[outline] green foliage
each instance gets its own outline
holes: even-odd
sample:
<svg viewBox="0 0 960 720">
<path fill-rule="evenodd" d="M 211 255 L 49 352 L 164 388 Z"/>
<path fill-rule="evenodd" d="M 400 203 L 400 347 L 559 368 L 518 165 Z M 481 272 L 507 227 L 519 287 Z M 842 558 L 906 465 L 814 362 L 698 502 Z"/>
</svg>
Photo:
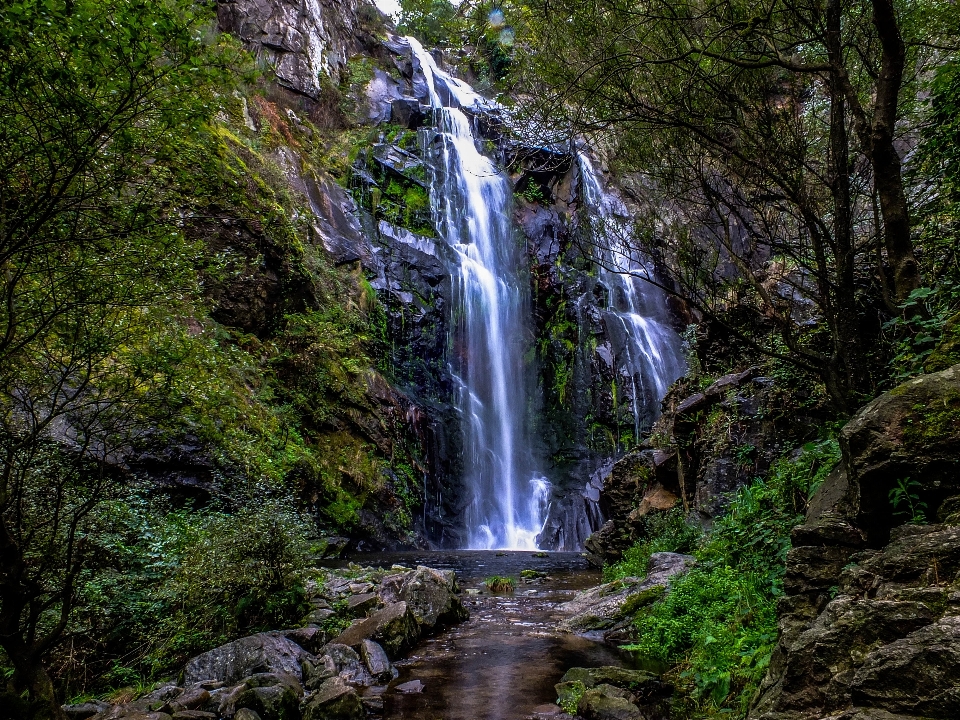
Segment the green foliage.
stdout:
<svg viewBox="0 0 960 720">
<path fill-rule="evenodd" d="M 642 518 L 640 536 L 645 538 L 624 552 L 623 560 L 603 568 L 604 581 L 611 581 L 627 577 L 646 577 L 649 558 L 654 552 L 668 552 L 689 553 L 695 549 L 702 534 L 701 528 L 688 520 L 680 506 L 664 512 L 652 512 Z"/>
<path fill-rule="evenodd" d="M 625 554 L 623 562 L 605 570 L 605 577 L 622 577 L 644 569 L 650 552 L 682 548 L 695 554 L 699 565 L 671 582 L 668 594 L 653 604 L 644 601 L 634 608 L 637 641 L 630 648 L 646 657 L 667 663 L 679 690 L 679 712 L 684 717 L 702 717 L 733 712 L 737 717 L 745 716 L 748 705 L 765 672 L 777 637 L 776 599 L 782 594 L 782 579 L 791 528 L 800 522 L 809 496 L 839 460 L 839 447 L 834 439 L 808 444 L 795 455 L 777 461 L 766 480 L 759 479 L 735 493 L 725 514 L 717 519 L 712 530 L 698 537 L 684 527 L 682 515 L 665 513 L 644 539 Z"/>
<path fill-rule="evenodd" d="M 586 690 L 585 685 L 580 681 L 574 681 L 570 683 L 564 683 L 561 688 L 557 703 L 565 713 L 572 715 L 576 715 L 579 702 Z"/>
<path fill-rule="evenodd" d="M 502 593 L 509 593 L 514 591 L 515 587 L 515 582 L 512 578 L 499 576 L 492 576 L 484 581 L 484 583 L 491 592 Z"/>
<path fill-rule="evenodd" d="M 931 358 L 943 340 L 950 340 L 948 323 L 960 307 L 960 273 L 954 273 L 954 277 L 944 277 L 936 288 L 922 287 L 913 291 L 899 307 L 901 313 L 882 326 L 896 338 L 895 353 L 890 363 L 890 384 L 897 384 L 925 371 L 944 369 L 944 367 L 929 367 Z"/>
<path fill-rule="evenodd" d="M 921 483 L 908 477 L 898 480 L 894 488 L 890 489 L 889 496 L 890 503 L 895 510 L 894 515 L 898 517 L 906 516 L 909 523 L 916 524 L 926 524 L 927 504 L 919 499 L 918 490 L 922 487 Z"/>
</svg>

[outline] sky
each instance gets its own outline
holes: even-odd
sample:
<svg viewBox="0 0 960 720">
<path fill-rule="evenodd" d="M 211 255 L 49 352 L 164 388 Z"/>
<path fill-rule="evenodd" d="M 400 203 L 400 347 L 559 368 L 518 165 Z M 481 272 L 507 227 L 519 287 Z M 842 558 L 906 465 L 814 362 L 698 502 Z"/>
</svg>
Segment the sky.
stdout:
<svg viewBox="0 0 960 720">
<path fill-rule="evenodd" d="M 386 14 L 396 16 L 400 9 L 399 0 L 374 0 L 375 3 L 380 10 Z"/>
</svg>

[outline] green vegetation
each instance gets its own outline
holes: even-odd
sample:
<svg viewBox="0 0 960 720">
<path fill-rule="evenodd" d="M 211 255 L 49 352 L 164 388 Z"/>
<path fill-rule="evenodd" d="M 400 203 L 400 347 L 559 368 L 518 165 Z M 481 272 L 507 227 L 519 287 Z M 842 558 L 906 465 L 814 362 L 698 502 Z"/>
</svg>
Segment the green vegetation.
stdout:
<svg viewBox="0 0 960 720">
<path fill-rule="evenodd" d="M 561 688 L 557 703 L 565 713 L 572 715 L 576 715 L 579 702 L 586 690 L 585 685 L 580 681 L 574 681 L 569 683 L 564 683 Z"/>
<path fill-rule="evenodd" d="M 687 573 L 673 581 L 666 595 L 645 597 L 632 606 L 637 641 L 629 647 L 644 657 L 669 664 L 669 675 L 681 691 L 676 696 L 678 717 L 743 716 L 763 676 L 777 637 L 776 600 L 782 593 L 782 578 L 791 529 L 800 522 L 808 499 L 840 458 L 837 441 L 831 439 L 806 445 L 793 457 L 785 457 L 776 463 L 766 480 L 759 479 L 735 493 L 726 512 L 707 533 L 686 522 L 678 509 L 647 520 L 645 538 L 626 553 L 623 561 L 604 570 L 605 579 L 611 580 L 632 575 L 643 577 L 650 553 L 659 551 L 692 552 L 699 563 Z"/>
<path fill-rule="evenodd" d="M 908 477 L 898 480 L 894 488 L 890 489 L 889 496 L 890 502 L 895 511 L 895 516 L 901 517 L 906 516 L 908 522 L 914 524 L 926 524 L 927 504 L 919 499 L 918 490 L 922 488 L 921 483 Z"/>
<path fill-rule="evenodd" d="M 514 591 L 515 587 L 515 581 L 510 577 L 492 576 L 484 581 L 490 592 L 501 593 L 510 593 Z"/>
</svg>

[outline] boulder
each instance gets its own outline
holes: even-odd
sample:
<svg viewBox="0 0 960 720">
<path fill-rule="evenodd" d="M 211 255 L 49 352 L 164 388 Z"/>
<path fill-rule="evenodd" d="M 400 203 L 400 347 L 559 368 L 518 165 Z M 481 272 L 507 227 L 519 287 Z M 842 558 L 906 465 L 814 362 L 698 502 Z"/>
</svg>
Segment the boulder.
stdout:
<svg viewBox="0 0 960 720">
<path fill-rule="evenodd" d="M 353 648 L 359 648 L 362 640 L 371 639 L 379 643 L 387 653 L 389 657 L 396 658 L 415 644 L 419 638 L 419 624 L 406 602 L 397 602 L 378 611 L 366 619 L 353 625 L 342 633 L 334 642 Z"/>
<path fill-rule="evenodd" d="M 324 655 L 332 661 L 338 675 L 346 682 L 356 686 L 368 686 L 376 684 L 357 653 L 349 646 L 337 643 L 331 643 L 323 649 Z"/>
<path fill-rule="evenodd" d="M 357 692 L 338 677 L 333 677 L 325 681 L 312 696 L 306 699 L 302 707 L 302 720 L 363 720 L 366 715 Z"/>
<path fill-rule="evenodd" d="M 242 708 L 237 710 L 233 717 L 233 720 L 263 720 L 256 711 L 249 708 Z"/>
<path fill-rule="evenodd" d="M 380 645 L 370 639 L 366 639 L 361 642 L 360 651 L 361 656 L 371 676 L 379 682 L 385 683 L 390 681 L 393 677 L 394 670 L 386 653 Z"/>
<path fill-rule="evenodd" d="M 418 566 L 415 570 L 399 575 L 389 576 L 382 581 L 379 591 L 381 599 L 386 603 L 405 602 L 424 631 L 431 631 L 440 625 L 452 624 L 467 619 L 469 614 L 462 604 L 457 594 L 459 590 L 454 572 Z"/>
<path fill-rule="evenodd" d="M 302 674 L 304 686 L 309 690 L 316 690 L 325 680 L 338 674 L 337 666 L 329 655 L 324 655 L 314 659 L 305 659 L 302 664 Z"/>
<path fill-rule="evenodd" d="M 277 631 L 245 637 L 202 654 L 189 661 L 184 670 L 184 684 L 193 685 L 205 680 L 215 679 L 232 684 L 256 673 L 285 673 L 301 679 L 301 659 L 311 656 L 304 649 Z"/>
<path fill-rule="evenodd" d="M 168 706 L 172 713 L 176 713 L 185 710 L 191 710 L 200 708 L 210 700 L 210 692 L 200 684 L 195 684 L 188 687 L 173 699 L 169 701 Z"/>
<path fill-rule="evenodd" d="M 86 720 L 109 709 L 109 704 L 98 700 L 92 700 L 87 702 L 63 706 L 64 713 L 69 720 Z"/>
<path fill-rule="evenodd" d="M 235 703 L 236 709 L 245 708 L 255 711 L 264 720 L 300 720 L 300 700 L 297 692 L 292 686 L 285 684 L 251 687 L 242 693 Z"/>
<path fill-rule="evenodd" d="M 870 653 L 863 664 L 856 672 L 851 682 L 852 700 L 857 705 L 866 705 L 897 713 L 917 715 L 937 720 L 945 720 L 960 717 L 960 616 L 948 616 Z"/>
<path fill-rule="evenodd" d="M 659 598 L 673 576 L 685 572 L 696 560 L 691 556 L 674 553 L 655 553 L 650 557 L 649 571 L 646 578 L 627 578 L 598 586 L 579 593 L 570 601 L 559 606 L 560 610 L 571 615 L 558 625 L 561 630 L 569 632 L 580 632 L 610 628 L 627 615 L 634 612 L 643 605 Z"/>
<path fill-rule="evenodd" d="M 866 533 L 868 540 L 876 546 L 886 542 L 891 528 L 910 518 L 895 518 L 889 495 L 898 481 L 908 478 L 918 484 L 916 489 L 932 516 L 945 499 L 960 493 L 960 365 L 955 365 L 943 371 L 917 377 L 878 397 L 862 408 L 842 430 L 840 436 L 846 480 L 845 492 L 836 503 L 838 511 Z"/>
<path fill-rule="evenodd" d="M 639 708 L 629 699 L 629 695 L 622 690 L 606 684 L 602 684 L 585 691 L 577 704 L 577 714 L 585 720 L 645 720 Z"/>
<path fill-rule="evenodd" d="M 353 595 L 347 599 L 347 607 L 349 615 L 354 618 L 365 617 L 369 611 L 376 609 L 381 605 L 381 603 L 376 593 L 366 592 L 359 594 Z M 325 611 L 331 614 L 333 611 Z"/>
</svg>

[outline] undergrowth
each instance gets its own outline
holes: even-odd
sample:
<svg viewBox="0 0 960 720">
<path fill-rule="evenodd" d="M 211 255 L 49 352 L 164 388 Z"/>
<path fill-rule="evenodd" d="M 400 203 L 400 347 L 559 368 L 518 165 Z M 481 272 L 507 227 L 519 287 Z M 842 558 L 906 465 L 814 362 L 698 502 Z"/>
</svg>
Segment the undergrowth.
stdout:
<svg viewBox="0 0 960 720">
<path fill-rule="evenodd" d="M 775 463 L 766 479 L 758 478 L 732 496 L 726 515 L 717 519 L 711 531 L 703 532 L 685 520 L 677 509 L 647 521 L 648 535 L 625 554 L 623 561 L 605 569 L 606 579 L 645 574 L 649 553 L 663 551 L 692 552 L 699 562 L 690 572 L 675 579 L 662 599 L 639 610 L 634 619 L 637 640 L 628 648 L 647 658 L 669 664 L 669 678 L 677 685 L 675 717 L 744 716 L 765 672 L 777 638 L 776 601 L 782 594 L 782 582 L 791 529 L 801 521 L 810 497 L 839 459 L 839 445 L 833 438 L 810 444 Z"/>
</svg>

